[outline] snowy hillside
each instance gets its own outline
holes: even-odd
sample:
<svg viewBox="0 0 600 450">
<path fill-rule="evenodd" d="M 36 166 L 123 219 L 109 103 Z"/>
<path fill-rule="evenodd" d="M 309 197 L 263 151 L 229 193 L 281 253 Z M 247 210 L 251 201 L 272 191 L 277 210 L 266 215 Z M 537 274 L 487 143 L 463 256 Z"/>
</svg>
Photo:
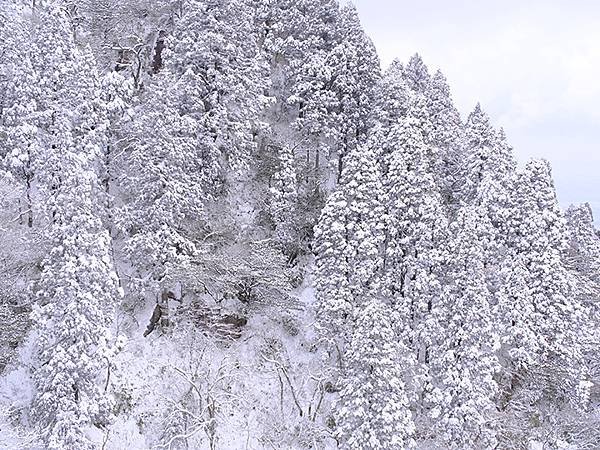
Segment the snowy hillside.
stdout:
<svg viewBox="0 0 600 450">
<path fill-rule="evenodd" d="M 212 450 L 273 449 L 600 449 L 598 328 L 600 288 L 600 238 L 588 204 L 560 210 L 548 161 L 534 159 L 519 167 L 504 130 L 496 128 L 480 104 L 462 121 L 442 71 L 431 72 L 419 55 L 382 70 L 373 44 L 363 30 L 355 7 L 332 0 L 7 0 L 0 3 L 0 283 L 0 449 L 208 449 Z"/>
</svg>

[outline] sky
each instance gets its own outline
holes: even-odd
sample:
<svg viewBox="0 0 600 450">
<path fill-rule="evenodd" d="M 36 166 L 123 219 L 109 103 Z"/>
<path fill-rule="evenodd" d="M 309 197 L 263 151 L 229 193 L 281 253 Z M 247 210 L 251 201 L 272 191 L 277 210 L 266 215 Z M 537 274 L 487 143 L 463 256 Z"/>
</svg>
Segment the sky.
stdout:
<svg viewBox="0 0 600 450">
<path fill-rule="evenodd" d="M 363 24 L 378 50 L 384 68 L 396 57 L 405 62 L 417 51 L 433 73 L 439 67 L 448 79 L 455 103 L 465 118 L 478 101 L 497 127 L 503 127 L 521 165 L 533 157 L 543 157 L 551 162 L 559 200 L 564 208 L 573 203 L 589 202 L 594 209 L 596 224 L 600 223 L 600 1 L 592 0 L 411 0 L 353 0 Z"/>
</svg>

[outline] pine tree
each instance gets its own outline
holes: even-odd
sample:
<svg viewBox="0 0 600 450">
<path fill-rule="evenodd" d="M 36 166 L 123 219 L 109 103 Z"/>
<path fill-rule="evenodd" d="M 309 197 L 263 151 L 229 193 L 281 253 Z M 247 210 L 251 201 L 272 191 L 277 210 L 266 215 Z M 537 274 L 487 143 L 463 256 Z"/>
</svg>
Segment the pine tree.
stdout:
<svg viewBox="0 0 600 450">
<path fill-rule="evenodd" d="M 330 337 L 340 333 L 348 327 L 346 323 L 352 315 L 354 306 L 350 288 L 351 266 L 348 256 L 350 252 L 348 238 L 346 213 L 348 206 L 343 190 L 339 189 L 328 198 L 315 230 L 315 275 L 314 279 L 317 299 L 319 303 L 317 313 L 317 321 L 322 330 L 321 333 Z"/>
<path fill-rule="evenodd" d="M 436 178 L 445 201 L 451 203 L 456 203 L 455 192 L 459 183 L 460 151 L 460 146 L 462 131 L 462 125 L 460 116 L 452 101 L 450 89 L 442 72 L 438 70 L 431 79 L 430 83 L 425 92 L 428 113 L 432 128 L 430 135 L 431 144 L 436 148 L 439 156 L 439 161 L 436 168 L 437 174 Z"/>
<path fill-rule="evenodd" d="M 441 306 L 443 263 L 442 243 L 447 239 L 447 221 L 440 193 L 432 171 L 432 147 L 427 141 L 425 135 L 430 129 L 425 108 L 424 97 L 418 94 L 411 94 L 405 117 L 399 118 L 396 124 L 387 129 L 383 127 L 375 130 L 373 139 L 383 155 L 384 226 L 385 236 L 383 254 L 382 291 L 392 306 L 393 316 L 399 343 L 410 351 L 402 356 L 406 372 L 410 374 L 411 383 L 409 387 L 410 399 L 415 408 L 415 421 L 420 422 L 424 416 L 422 396 L 428 385 L 430 376 L 429 369 L 431 348 L 437 344 L 442 324 L 438 319 L 438 311 Z"/>
<path fill-rule="evenodd" d="M 293 78 L 292 74 L 297 70 L 297 63 L 316 51 L 331 48 L 333 39 L 332 31 L 337 17 L 339 7 L 337 1 L 333 0 L 258 0 L 257 15 L 262 37 L 262 46 L 271 56 L 272 61 L 284 65 L 279 68 L 288 73 L 286 77 L 289 81 Z M 284 87 L 282 94 L 286 92 Z"/>
<path fill-rule="evenodd" d="M 488 287 L 492 293 L 498 293 L 505 282 L 502 278 L 502 273 L 499 269 L 513 258 L 510 242 L 512 209 L 514 205 L 517 188 L 516 179 L 516 162 L 512 153 L 512 149 L 508 144 L 502 128 L 499 133 L 494 133 L 494 140 L 491 148 L 486 150 L 486 146 L 473 148 L 484 148 L 481 152 L 477 150 L 465 156 L 465 160 L 469 159 L 473 167 L 479 165 L 482 178 L 478 181 L 473 181 L 472 175 L 466 175 L 473 183 L 475 189 L 469 202 L 473 205 L 478 206 L 492 226 L 490 230 L 492 236 L 490 245 L 485 249 L 484 262 Z"/>
<path fill-rule="evenodd" d="M 336 166 L 332 171 L 334 180 L 340 182 L 344 166 L 344 158 L 358 146 L 365 142 L 372 120 L 371 109 L 374 103 L 375 87 L 380 76 L 378 58 L 372 43 L 361 28 L 357 13 L 353 5 L 340 9 L 336 30 L 337 45 L 329 50 L 324 50 L 314 53 L 303 66 L 289 102 L 299 105 L 299 116 L 294 125 L 309 136 L 314 135 L 324 135 L 329 151 L 329 161 Z"/>
<path fill-rule="evenodd" d="M 491 161 L 490 165 L 495 169 L 493 172 L 496 178 L 500 181 L 509 182 L 510 177 L 516 170 L 517 165 L 512 148 L 508 142 L 504 129 L 500 128 L 499 132 L 497 133 L 495 151 L 491 156 Z"/>
<path fill-rule="evenodd" d="M 128 128 L 127 127 L 130 123 L 128 111 L 130 110 L 134 91 L 134 87 L 132 81 L 124 78 L 118 71 L 108 71 L 101 79 L 101 96 L 102 107 L 105 111 L 108 124 L 105 147 L 102 152 L 103 156 L 103 163 L 104 174 L 101 180 L 105 191 L 110 194 L 111 185 L 114 183 L 116 174 L 118 169 L 115 165 L 115 155 L 117 151 L 122 151 L 124 146 L 119 144 L 126 140 Z"/>
<path fill-rule="evenodd" d="M 357 318 L 352 335 L 352 339 L 346 354 L 347 364 L 346 372 L 340 381 L 342 386 L 339 402 L 335 405 L 336 435 L 341 443 L 341 448 L 384 450 L 412 448 L 415 444 L 414 439 L 415 428 L 409 406 L 403 375 L 403 368 L 399 363 L 400 347 L 397 343 L 394 328 L 390 321 L 390 310 L 382 301 L 375 299 L 366 300 L 365 307 L 357 311 Z"/>
<path fill-rule="evenodd" d="M 404 75 L 407 85 L 416 93 L 425 94 L 429 87 L 431 77 L 427 67 L 418 53 L 412 56 L 404 69 Z"/>
<path fill-rule="evenodd" d="M 33 69 L 30 59 L 27 54 L 22 54 L 19 61 L 12 66 L 8 84 L 4 98 L 0 126 L 0 156 L 3 160 L 3 167 L 7 169 L 21 185 L 22 199 L 23 204 L 20 208 L 22 222 L 26 222 L 29 227 L 33 227 L 33 185 L 36 172 L 40 168 L 40 148 L 38 122 L 37 118 L 38 112 L 37 98 L 40 94 L 37 75 Z"/>
<path fill-rule="evenodd" d="M 67 4 L 64 0 L 52 0 L 41 5 L 36 9 L 36 20 L 32 22 L 31 36 L 33 41 L 31 59 L 34 69 L 40 79 L 41 92 L 38 98 L 39 107 L 45 114 L 39 119 L 45 127 L 51 126 L 54 108 L 61 110 L 70 108 L 72 104 L 63 109 L 62 104 L 70 100 L 69 96 L 61 97 L 59 94 L 76 80 L 74 72 L 76 68 L 75 59 L 78 53 L 73 36 L 73 26 L 68 15 Z"/>
<path fill-rule="evenodd" d="M 376 91 L 377 100 L 375 113 L 378 115 L 377 120 L 384 128 L 389 128 L 398 122 L 401 118 L 406 116 L 411 99 L 411 93 L 404 78 L 404 68 L 401 62 L 395 59 L 383 74 Z"/>
<path fill-rule="evenodd" d="M 212 139 L 217 151 L 221 154 L 223 167 L 238 169 L 246 164 L 247 160 L 255 145 L 253 133 L 258 129 L 259 115 L 270 100 L 265 96 L 269 85 L 266 64 L 259 51 L 256 34 L 252 28 L 252 12 L 248 0 L 223 0 L 215 2 L 192 0 L 185 4 L 182 17 L 176 25 L 176 30 L 169 38 L 163 56 L 167 72 L 179 83 L 182 96 L 178 100 L 179 104 L 175 105 L 180 115 L 185 115 L 188 120 L 194 120 L 204 133 Z"/>
<path fill-rule="evenodd" d="M 374 88 L 380 77 L 380 69 L 379 60 L 373 44 L 362 29 L 356 8 L 352 5 L 341 8 L 338 29 L 341 43 L 332 50 L 332 57 L 343 70 L 338 69 L 338 73 L 333 82 L 335 90 L 340 101 L 340 116 L 336 118 L 342 125 L 339 147 L 337 152 L 338 168 L 338 180 L 340 179 L 344 163 L 343 158 L 367 139 L 367 132 L 372 124 L 371 109 L 374 104 Z"/>
<path fill-rule="evenodd" d="M 566 251 L 566 256 L 569 266 L 581 274 L 596 282 L 600 282 L 600 238 L 596 232 L 592 210 L 588 202 L 577 206 L 571 205 L 566 212 L 568 235 L 568 245 Z"/>
<path fill-rule="evenodd" d="M 469 203 L 473 203 L 479 186 L 483 181 L 486 175 L 492 173 L 496 168 L 492 163 L 492 156 L 495 151 L 496 137 L 488 116 L 481 108 L 478 103 L 474 110 L 469 116 L 465 125 L 465 129 L 463 138 L 461 178 L 460 182 L 462 185 L 460 199 L 464 202 Z"/>
<path fill-rule="evenodd" d="M 205 216 L 205 203 L 211 199 L 212 187 L 220 183 L 219 163 L 210 153 L 216 150 L 212 139 L 204 134 L 202 129 L 185 117 L 180 115 L 167 99 L 177 100 L 179 84 L 168 87 L 157 88 L 146 101 L 147 108 L 143 114 L 135 117 L 128 134 L 133 144 L 119 158 L 117 164 L 119 168 L 118 181 L 124 204 L 115 214 L 115 223 L 126 236 L 124 251 L 125 255 L 138 272 L 139 285 L 131 288 L 154 292 L 162 281 L 168 281 L 172 271 L 186 262 L 197 251 L 191 232 L 192 220 L 202 221 Z"/>
<path fill-rule="evenodd" d="M 384 182 L 386 215 L 385 268 L 385 289 L 396 305 L 401 317 L 402 328 L 410 332 L 406 339 L 414 344 L 415 353 L 422 363 L 426 358 L 426 348 L 437 331 L 425 329 L 425 319 L 435 306 L 435 298 L 439 296 L 441 286 L 438 279 L 441 260 L 438 244 L 445 240 L 446 218 L 428 158 L 430 147 L 425 140 L 417 109 L 424 106 L 420 102 L 410 108 L 407 117 L 400 120 L 382 140 L 386 168 Z"/>
<path fill-rule="evenodd" d="M 432 348 L 431 365 L 432 383 L 434 387 L 426 397 L 441 438 L 449 448 L 486 448 L 495 445 L 494 431 L 490 423 L 496 409 L 495 400 L 497 389 L 495 374 L 500 370 L 496 353 L 499 349 L 500 341 L 493 308 L 494 300 L 486 285 L 485 266 L 485 251 L 493 237 L 491 225 L 480 208 L 466 207 L 459 211 L 457 219 L 451 225 L 450 233 L 453 237 L 448 245 L 447 283 L 444 287 L 444 298 L 443 316 L 438 318 L 443 324 L 443 338 Z"/>
<path fill-rule="evenodd" d="M 106 133 L 104 110 L 99 100 L 99 83 L 94 60 L 89 50 L 79 51 L 74 43 L 71 24 L 63 2 L 50 2 L 39 7 L 33 50 L 38 52 L 33 68 L 40 80 L 39 86 L 37 123 L 39 134 L 38 170 L 35 175 L 36 188 L 45 198 L 43 211 L 48 224 L 46 234 L 51 249 L 44 261 L 39 281 L 33 285 L 37 298 L 34 320 L 38 337 L 36 344 L 37 366 L 34 371 L 36 390 L 32 413 L 42 431 L 46 448 L 95 448 L 86 431 L 94 424 L 107 424 L 110 414 L 110 402 L 97 383 L 113 352 L 110 341 L 110 330 L 114 308 L 121 294 L 110 254 L 110 238 L 104 226 L 104 203 L 99 181 L 102 148 Z"/>
<path fill-rule="evenodd" d="M 298 199 L 298 183 L 295 168 L 294 151 L 288 146 L 282 146 L 279 150 L 279 167 L 274 177 L 273 185 L 270 190 L 271 196 L 270 209 L 275 225 L 276 236 L 285 249 L 292 253 L 294 249 L 298 248 L 300 236 L 296 225 L 296 216 L 300 213 L 297 211 Z"/>
<path fill-rule="evenodd" d="M 44 263 L 40 279 L 36 286 L 38 305 L 34 315 L 39 337 L 36 343 L 39 361 L 34 377 L 37 389 L 33 410 L 38 425 L 43 428 L 47 447 L 52 449 L 75 448 L 96 448 L 86 435 L 86 429 L 93 424 L 107 423 L 110 414 L 108 397 L 101 391 L 98 381 L 113 351 L 110 341 L 110 326 L 114 308 L 120 293 L 109 250 L 109 234 L 103 227 L 95 199 L 99 188 L 97 175 L 90 169 L 90 161 L 85 153 L 77 151 L 68 120 L 59 117 L 54 135 L 55 139 L 48 161 L 61 175 L 50 180 L 56 184 L 49 189 L 48 214 L 52 221 L 47 234 L 52 247 Z"/>
<path fill-rule="evenodd" d="M 315 281 L 319 303 L 318 319 L 322 327 L 340 335 L 343 343 L 350 330 L 350 324 L 345 323 L 351 318 L 355 308 L 360 308 L 365 294 L 379 290 L 379 275 L 382 265 L 381 246 L 383 242 L 382 219 L 383 210 L 381 202 L 382 191 L 380 170 L 378 164 L 377 148 L 365 146 L 352 152 L 349 156 L 340 187 L 327 202 L 315 232 L 316 266 Z"/>
<path fill-rule="evenodd" d="M 527 387 L 521 394 L 533 396 L 534 400 L 529 401 L 532 405 L 550 395 L 555 405 L 567 401 L 577 408 L 584 407 L 586 400 L 587 372 L 582 356 L 584 343 L 587 339 L 589 329 L 585 309 L 573 291 L 573 281 L 560 257 L 566 243 L 565 221 L 557 201 L 549 165 L 546 161 L 530 161 L 518 177 L 511 229 L 515 232 L 509 237 L 514 253 L 514 260 L 510 262 L 508 282 L 505 286 L 506 292 L 504 315 L 506 322 L 504 341 L 508 351 L 509 371 L 523 378 L 523 373 L 529 375 Z"/>
</svg>

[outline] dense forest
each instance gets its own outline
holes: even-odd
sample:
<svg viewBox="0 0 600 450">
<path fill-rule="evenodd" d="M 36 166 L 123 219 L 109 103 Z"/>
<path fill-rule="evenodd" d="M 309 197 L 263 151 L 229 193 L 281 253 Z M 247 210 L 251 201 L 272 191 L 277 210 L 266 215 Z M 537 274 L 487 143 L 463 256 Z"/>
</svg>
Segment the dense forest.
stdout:
<svg viewBox="0 0 600 450">
<path fill-rule="evenodd" d="M 455 107 L 443 72 L 430 70 L 418 55 L 383 69 L 354 7 L 327 0 L 1 0 L 0 13 L 0 449 L 351 449 L 355 450 L 434 449 L 600 449 L 600 357 L 599 353 L 600 241 L 588 204 L 560 210 L 548 162 L 539 159 L 518 165 L 504 131 L 495 127 L 479 104 L 465 117 Z"/>
</svg>

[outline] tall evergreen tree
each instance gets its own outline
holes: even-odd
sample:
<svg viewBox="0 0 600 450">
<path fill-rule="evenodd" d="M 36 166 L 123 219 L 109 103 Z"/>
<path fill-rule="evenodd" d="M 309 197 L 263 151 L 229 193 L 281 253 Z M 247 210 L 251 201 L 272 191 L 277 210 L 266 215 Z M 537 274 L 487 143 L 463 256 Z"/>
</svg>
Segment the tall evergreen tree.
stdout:
<svg viewBox="0 0 600 450">
<path fill-rule="evenodd" d="M 337 151 L 338 169 L 338 180 L 340 179 L 344 163 L 343 158 L 366 140 L 368 131 L 372 124 L 372 115 L 371 110 L 374 105 L 374 92 L 375 86 L 380 77 L 379 60 L 374 45 L 362 29 L 356 8 L 352 5 L 341 8 L 338 29 L 341 43 L 332 50 L 332 57 L 343 70 L 339 70 L 337 76 L 334 80 L 334 86 L 340 100 L 340 116 L 336 119 L 341 122 L 342 126 L 339 146 Z"/>
<path fill-rule="evenodd" d="M 567 263 L 574 269 L 594 282 L 600 282 L 600 238 L 594 225 L 594 220 L 592 210 L 589 204 L 587 203 L 577 206 L 571 205 L 566 212 L 568 239 L 566 253 Z"/>
<path fill-rule="evenodd" d="M 297 229 L 297 223 L 296 216 L 300 213 L 297 209 L 298 201 L 298 185 L 294 155 L 293 149 L 288 146 L 282 146 L 279 151 L 278 160 L 279 166 L 277 172 L 275 173 L 273 185 L 270 190 L 271 196 L 270 210 L 275 226 L 276 236 L 286 250 L 293 252 L 298 246 L 299 232 Z"/>
<path fill-rule="evenodd" d="M 483 181 L 487 174 L 493 173 L 495 167 L 492 163 L 492 156 L 495 152 L 496 138 L 495 132 L 491 124 L 488 116 L 482 109 L 478 103 L 473 111 L 469 116 L 465 125 L 465 129 L 463 138 L 461 178 L 462 190 L 460 198 L 464 202 L 469 203 L 473 203 L 479 186 Z"/>
<path fill-rule="evenodd" d="M 490 245 L 493 238 L 491 225 L 480 208 L 467 207 L 459 210 L 457 219 L 451 225 L 450 234 L 453 236 L 448 245 L 447 251 L 450 258 L 448 262 L 443 296 L 444 300 L 443 316 L 438 319 L 444 324 L 442 332 L 444 336 L 432 350 L 431 367 L 433 389 L 426 398 L 442 439 L 449 448 L 486 448 L 496 445 L 492 422 L 496 407 L 495 402 L 497 387 L 495 376 L 499 369 L 496 353 L 501 345 L 493 308 L 494 299 L 487 287 L 485 272 L 485 248 Z"/>
<path fill-rule="evenodd" d="M 354 307 L 349 286 L 352 273 L 351 264 L 348 257 L 349 249 L 349 243 L 347 239 L 347 226 L 345 213 L 349 207 L 343 191 L 339 189 L 329 197 L 321 215 L 315 231 L 315 280 L 316 296 L 319 303 L 317 315 L 317 320 L 325 335 L 334 336 L 347 328 L 346 322 L 351 317 Z"/>
<path fill-rule="evenodd" d="M 428 69 L 421 57 L 417 52 L 416 54 L 412 56 L 404 69 L 404 75 L 407 85 L 416 93 L 425 94 L 429 87 L 431 77 Z"/>
<path fill-rule="evenodd" d="M 427 155 L 430 149 L 424 138 L 417 108 L 422 108 L 423 104 L 419 102 L 411 107 L 407 116 L 391 129 L 383 141 L 386 168 L 384 182 L 386 217 L 385 266 L 385 289 L 404 316 L 401 327 L 413 333 L 408 338 L 415 346 L 415 351 L 421 361 L 425 360 L 427 346 L 435 331 L 425 329 L 425 318 L 434 307 L 435 298 L 439 296 L 440 283 L 438 279 L 441 260 L 438 244 L 444 241 L 446 220 L 439 192 L 436 186 Z"/>
<path fill-rule="evenodd" d="M 412 94 L 407 109 L 407 113 L 388 129 L 382 128 L 374 132 L 374 138 L 383 155 L 384 219 L 385 235 L 383 257 L 382 291 L 393 307 L 394 320 L 398 341 L 410 351 L 402 355 L 405 370 L 411 373 L 410 398 L 415 404 L 415 419 L 418 423 L 423 417 L 422 395 L 429 379 L 430 349 L 435 346 L 440 335 L 441 323 L 438 319 L 438 310 L 441 306 L 443 263 L 442 243 L 446 240 L 447 221 L 440 194 L 432 171 L 431 156 L 433 151 L 425 136 L 429 130 L 423 97 L 418 94 Z"/>
<path fill-rule="evenodd" d="M 204 134 L 202 129 L 179 115 L 170 102 L 162 102 L 161 98 L 174 99 L 178 93 L 179 84 L 157 90 L 146 102 L 149 107 L 144 114 L 136 117 L 128 134 L 133 144 L 119 157 L 119 188 L 123 193 L 124 204 L 117 212 L 115 219 L 117 225 L 127 236 L 124 249 L 126 255 L 138 272 L 141 286 L 137 287 L 154 291 L 161 281 L 167 281 L 172 270 L 185 262 L 197 250 L 190 232 L 191 220 L 202 221 L 205 216 L 204 211 L 205 203 L 211 194 L 210 186 L 221 182 L 218 161 L 209 153 L 215 148 L 212 139 Z"/>
<path fill-rule="evenodd" d="M 109 400 L 97 384 L 111 354 L 110 331 L 114 308 L 121 294 L 109 250 L 110 238 L 102 221 L 104 212 L 98 169 L 101 165 L 101 149 L 105 134 L 104 114 L 98 99 L 98 79 L 93 58 L 88 51 L 80 52 L 73 40 L 72 27 L 63 2 L 50 2 L 40 6 L 34 32 L 39 57 L 33 67 L 40 79 L 38 100 L 39 164 L 35 179 L 40 195 L 45 196 L 44 211 L 48 224 L 46 234 L 51 249 L 44 261 L 39 281 L 34 284 L 37 299 L 34 320 L 38 336 L 35 346 L 38 364 L 34 371 L 36 390 L 33 412 L 48 448 L 91 448 L 97 446 L 87 437 L 87 430 L 94 424 L 107 423 L 110 413 Z"/>
<path fill-rule="evenodd" d="M 265 95 L 269 86 L 265 62 L 259 51 L 257 36 L 252 27 L 252 10 L 248 0 L 223 0 L 216 2 L 208 2 L 200 0 L 191 0 L 183 6 L 183 15 L 176 25 L 176 30 L 169 39 L 163 56 L 167 72 L 179 83 L 180 97 L 176 106 L 178 113 L 190 120 L 194 120 L 204 133 L 209 135 L 222 158 L 221 164 L 235 169 L 246 164 L 248 157 L 255 145 L 253 132 L 257 131 L 260 113 L 269 100 Z"/>
<path fill-rule="evenodd" d="M 123 155 L 120 186 L 126 193 L 125 204 L 118 217 L 119 226 L 128 234 L 125 252 L 136 268 L 145 287 L 153 289 L 162 282 L 174 281 L 173 276 L 197 251 L 195 240 L 203 233 L 201 227 L 205 225 L 205 205 L 223 193 L 228 181 L 245 169 L 255 146 L 255 134 L 259 127 L 260 112 L 268 101 L 264 95 L 269 85 L 264 72 L 264 61 L 259 53 L 255 34 L 252 29 L 252 10 L 245 0 L 210 2 L 194 0 L 182 5 L 182 14 L 163 54 L 165 69 L 156 77 L 152 91 L 143 96 L 146 101 L 132 125 L 129 138 L 134 142 Z"/>
<path fill-rule="evenodd" d="M 344 158 L 358 146 L 365 143 L 372 119 L 371 109 L 374 103 L 375 87 L 380 76 L 379 61 L 373 45 L 362 29 L 356 10 L 352 5 L 341 8 L 336 26 L 336 44 L 333 48 L 315 53 L 303 66 L 301 81 L 297 83 L 290 101 L 299 105 L 300 115 L 295 125 L 309 135 L 320 134 L 328 139 L 329 154 L 328 159 L 337 166 L 333 171 L 335 181 L 340 182 L 344 166 Z"/>
<path fill-rule="evenodd" d="M 382 220 L 383 208 L 381 202 L 382 193 L 381 176 L 378 163 L 378 149 L 366 146 L 355 150 L 348 157 L 341 184 L 326 204 L 320 221 L 315 232 L 316 264 L 315 282 L 319 301 L 318 319 L 323 328 L 329 329 L 342 338 L 342 342 L 349 337 L 351 330 L 351 320 L 355 308 L 361 308 L 366 295 L 371 292 L 376 292 L 379 287 L 379 277 L 382 265 L 381 246 L 383 242 Z"/>
<path fill-rule="evenodd" d="M 33 226 L 34 213 L 33 211 L 34 179 L 37 171 L 40 167 L 40 131 L 37 127 L 39 114 L 37 100 L 40 94 L 39 81 L 33 68 L 28 54 L 19 54 L 19 62 L 15 61 L 7 74 L 9 81 L 1 110 L 0 134 L 2 138 L 0 142 L 0 156 L 3 160 L 2 166 L 11 173 L 21 186 L 22 198 L 19 206 L 21 221 L 27 223 L 29 227 Z"/>
<path fill-rule="evenodd" d="M 425 93 L 427 101 L 427 108 L 432 127 L 430 136 L 431 144 L 438 149 L 439 161 L 437 165 L 437 171 L 436 178 L 445 202 L 456 203 L 455 192 L 459 185 L 460 149 L 462 126 L 460 115 L 454 105 L 450 93 L 450 89 L 442 72 L 438 70 L 431 79 L 430 83 Z"/>
<path fill-rule="evenodd" d="M 340 399 L 336 407 L 336 435 L 340 441 L 342 448 L 384 450 L 413 448 L 415 444 L 414 438 L 415 428 L 409 406 L 403 375 L 403 369 L 397 360 L 401 350 L 396 342 L 394 328 L 391 323 L 389 307 L 379 300 L 371 299 L 365 302 L 365 307 L 357 312 L 357 319 L 347 353 L 347 370 L 341 381 L 343 387 L 340 393 Z"/>
<path fill-rule="evenodd" d="M 399 60 L 394 60 L 388 68 L 384 72 L 377 88 L 376 94 L 377 98 L 375 114 L 378 116 L 377 119 L 382 125 L 386 129 L 397 123 L 401 118 L 406 116 L 410 102 L 411 92 L 404 78 L 404 68 L 402 64 Z"/>
<path fill-rule="evenodd" d="M 527 381 L 525 389 L 520 392 L 511 391 L 511 396 L 529 395 L 530 406 L 538 403 L 541 399 L 550 397 L 555 404 L 568 403 L 576 407 L 582 407 L 586 402 L 587 370 L 583 362 L 583 346 L 589 331 L 585 309 L 573 291 L 573 282 L 561 258 L 561 253 L 566 243 L 565 222 L 558 204 L 549 165 L 546 161 L 535 160 L 528 163 L 518 177 L 511 228 L 514 232 L 510 237 L 515 259 L 509 262 L 510 275 L 505 286 L 506 293 L 504 310 L 505 328 L 504 342 L 508 351 L 508 370 L 513 373 L 513 380 L 510 384 L 514 387 L 514 377 L 525 377 Z"/>
<path fill-rule="evenodd" d="M 120 296 L 117 279 L 109 252 L 109 236 L 98 216 L 93 198 L 98 183 L 95 173 L 84 166 L 88 163 L 71 148 L 61 146 L 62 153 L 60 157 L 62 169 L 60 187 L 54 190 L 49 206 L 53 220 L 47 235 L 53 245 L 44 263 L 37 292 L 39 306 L 34 315 L 39 337 L 36 344 L 38 349 L 38 367 L 34 374 L 37 391 L 33 411 L 37 424 L 43 428 L 44 440 L 48 449 L 81 448 L 96 448 L 96 444 L 90 441 L 87 430 L 94 424 L 107 424 L 110 418 L 110 399 L 101 389 L 99 382 L 114 350 L 111 346 L 110 326 L 114 308 Z M 66 129 L 62 144 L 70 144 Z"/>
</svg>

